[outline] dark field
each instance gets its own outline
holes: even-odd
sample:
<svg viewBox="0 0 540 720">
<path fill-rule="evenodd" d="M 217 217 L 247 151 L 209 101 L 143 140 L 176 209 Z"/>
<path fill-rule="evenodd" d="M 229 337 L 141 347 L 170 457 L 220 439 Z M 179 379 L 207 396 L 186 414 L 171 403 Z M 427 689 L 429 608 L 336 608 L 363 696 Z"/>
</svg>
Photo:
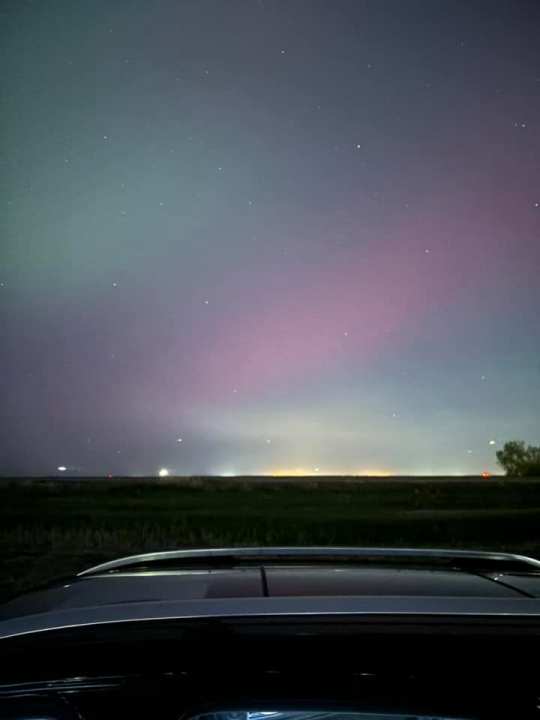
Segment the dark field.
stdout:
<svg viewBox="0 0 540 720">
<path fill-rule="evenodd" d="M 60 577 L 115 556 L 153 550 L 195 546 L 246 545 L 351 545 L 422 546 L 506 550 L 540 557 L 540 480 L 461 479 L 350 479 L 277 481 L 257 478 L 228 480 L 196 479 L 157 481 L 121 480 L 64 480 L 0 481 L 0 599 L 53 578 Z"/>
</svg>

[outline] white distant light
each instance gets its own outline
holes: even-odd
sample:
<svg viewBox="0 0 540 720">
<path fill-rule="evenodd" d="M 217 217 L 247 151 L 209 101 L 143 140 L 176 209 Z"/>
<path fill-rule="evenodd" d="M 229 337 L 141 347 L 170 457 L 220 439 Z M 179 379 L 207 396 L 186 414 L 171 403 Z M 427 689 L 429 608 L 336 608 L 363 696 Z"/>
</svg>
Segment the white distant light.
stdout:
<svg viewBox="0 0 540 720">
<path fill-rule="evenodd" d="M 494 440 L 490 440 L 489 443 L 489 445 L 495 445 L 496 443 L 496 441 Z"/>
<path fill-rule="evenodd" d="M 169 470 L 166 468 L 161 468 L 158 473 L 159 477 L 165 477 L 169 476 Z"/>
<path fill-rule="evenodd" d="M 60 472 L 65 472 L 67 469 L 67 467 L 65 466 L 58 466 L 57 470 Z"/>
<path fill-rule="evenodd" d="M 184 442 L 183 441 L 183 438 L 179 437 L 178 439 L 177 437 L 177 442 L 180 443 Z"/>
<path fill-rule="evenodd" d="M 203 301 L 205 305 L 208 305 L 209 303 L 209 301 L 210 300 L 206 299 Z"/>
<path fill-rule="evenodd" d="M 286 50 L 285 49 L 281 49 L 280 53 L 283 55 L 286 54 Z"/>
<path fill-rule="evenodd" d="M 314 472 L 319 472 L 320 468 L 319 467 L 315 467 L 314 470 Z"/>
<path fill-rule="evenodd" d="M 356 149 L 358 150 L 361 149 L 361 144 L 357 143 L 356 145 Z"/>
<path fill-rule="evenodd" d="M 266 439 L 266 443 L 269 444 L 271 444 L 272 440 L 270 439 Z"/>
</svg>

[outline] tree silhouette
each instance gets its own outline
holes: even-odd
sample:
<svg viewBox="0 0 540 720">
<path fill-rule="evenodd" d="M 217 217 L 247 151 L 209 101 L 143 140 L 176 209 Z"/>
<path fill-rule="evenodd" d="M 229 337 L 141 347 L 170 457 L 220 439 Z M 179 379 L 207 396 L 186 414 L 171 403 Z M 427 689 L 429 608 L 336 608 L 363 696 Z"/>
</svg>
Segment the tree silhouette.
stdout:
<svg viewBox="0 0 540 720">
<path fill-rule="evenodd" d="M 502 450 L 497 451 L 496 455 L 498 462 L 505 471 L 507 476 L 522 477 L 540 476 L 540 447 L 530 445 L 526 446 L 524 442 L 520 441 L 510 441 L 505 444 Z"/>
</svg>

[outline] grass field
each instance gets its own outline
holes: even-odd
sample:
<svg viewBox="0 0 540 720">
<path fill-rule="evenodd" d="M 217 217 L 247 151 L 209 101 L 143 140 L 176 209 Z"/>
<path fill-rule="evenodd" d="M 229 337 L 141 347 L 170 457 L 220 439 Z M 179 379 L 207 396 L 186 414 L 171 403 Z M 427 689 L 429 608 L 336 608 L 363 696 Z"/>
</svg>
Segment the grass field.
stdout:
<svg viewBox="0 0 540 720">
<path fill-rule="evenodd" d="M 308 479 L 292 482 L 276 482 L 269 479 L 191 479 L 162 483 L 127 480 L 42 481 L 0 481 L 0 599 L 106 559 L 137 552 L 180 547 L 232 545 L 356 545 L 423 546 L 506 550 L 540 557 L 540 481 L 412 479 L 403 482 L 386 478 L 375 481 L 336 479 L 329 481 Z"/>
</svg>

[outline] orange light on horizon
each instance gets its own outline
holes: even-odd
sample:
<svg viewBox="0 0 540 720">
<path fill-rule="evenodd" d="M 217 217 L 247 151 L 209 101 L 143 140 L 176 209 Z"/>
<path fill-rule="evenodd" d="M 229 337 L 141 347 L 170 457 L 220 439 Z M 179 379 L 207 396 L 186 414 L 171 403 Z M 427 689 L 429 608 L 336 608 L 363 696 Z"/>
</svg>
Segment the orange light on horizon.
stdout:
<svg viewBox="0 0 540 720">
<path fill-rule="evenodd" d="M 386 470 L 374 469 L 346 471 L 340 470 L 330 470 L 316 466 L 312 468 L 299 467 L 293 468 L 283 468 L 273 469 L 261 474 L 266 476 L 277 477 L 307 477 L 316 476 L 347 477 L 392 477 L 393 473 Z"/>
<path fill-rule="evenodd" d="M 352 475 L 363 477 L 391 477 L 396 474 L 385 470 L 377 469 L 366 469 L 364 470 L 358 471 Z"/>
<path fill-rule="evenodd" d="M 269 475 L 275 477 L 285 477 L 296 476 L 294 477 L 310 476 L 315 474 L 315 470 L 299 467 L 295 468 L 289 468 L 273 469 L 262 474 Z"/>
</svg>

